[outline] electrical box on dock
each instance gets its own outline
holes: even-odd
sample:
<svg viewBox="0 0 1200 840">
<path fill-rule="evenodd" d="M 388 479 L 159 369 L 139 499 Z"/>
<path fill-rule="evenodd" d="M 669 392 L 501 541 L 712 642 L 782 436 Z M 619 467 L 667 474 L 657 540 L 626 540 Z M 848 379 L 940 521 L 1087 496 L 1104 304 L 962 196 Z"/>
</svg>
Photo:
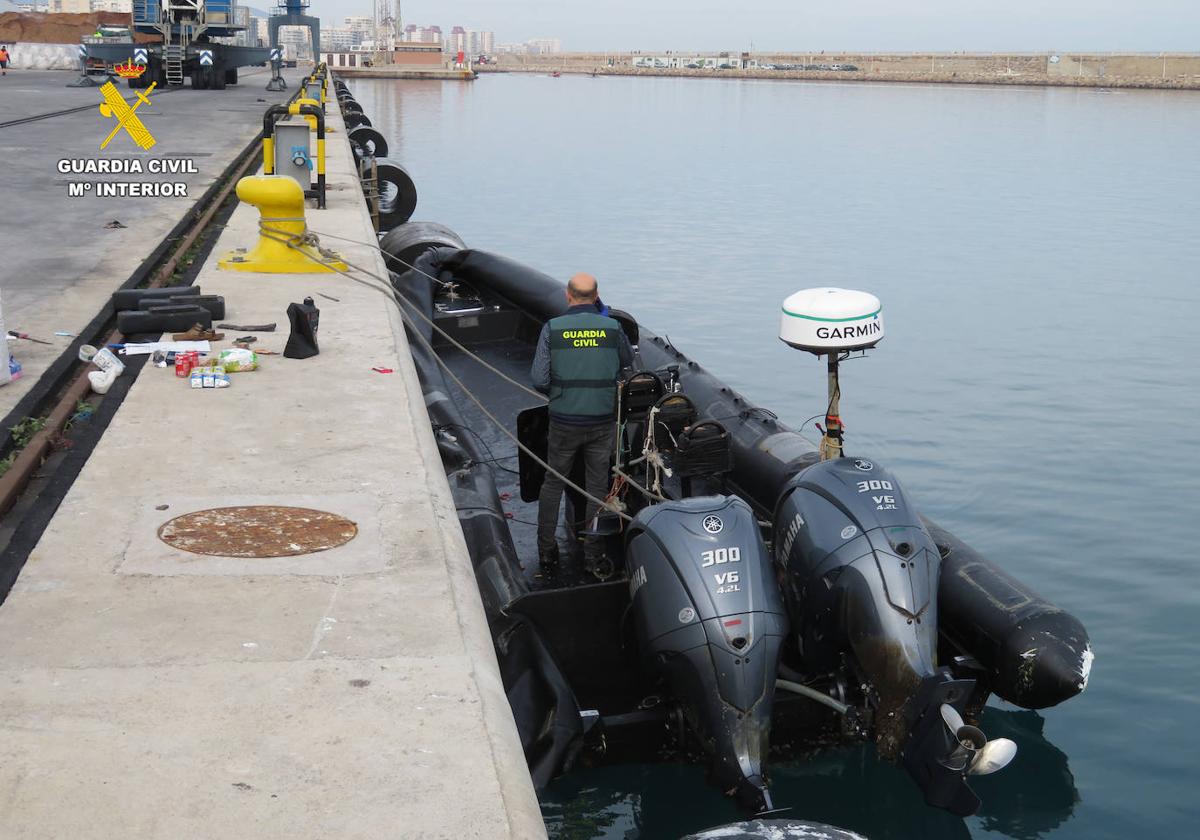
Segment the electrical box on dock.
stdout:
<svg viewBox="0 0 1200 840">
<path fill-rule="evenodd" d="M 291 177 L 306 191 L 310 189 L 314 164 L 311 157 L 310 146 L 310 128 L 308 122 L 302 118 L 276 122 L 274 126 L 274 170 L 275 174 Z"/>
</svg>

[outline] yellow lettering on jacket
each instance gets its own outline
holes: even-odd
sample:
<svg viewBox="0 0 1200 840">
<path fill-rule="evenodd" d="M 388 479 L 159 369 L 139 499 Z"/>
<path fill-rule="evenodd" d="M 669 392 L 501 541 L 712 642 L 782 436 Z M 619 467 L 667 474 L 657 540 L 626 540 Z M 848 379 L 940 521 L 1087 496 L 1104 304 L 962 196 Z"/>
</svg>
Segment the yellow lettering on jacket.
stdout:
<svg viewBox="0 0 1200 840">
<path fill-rule="evenodd" d="M 590 339 L 607 338 L 606 330 L 601 329 L 599 330 L 566 330 L 562 332 L 562 338 L 566 340 L 581 339 Z M 598 344 L 593 344 L 592 346 L 598 346 Z"/>
</svg>

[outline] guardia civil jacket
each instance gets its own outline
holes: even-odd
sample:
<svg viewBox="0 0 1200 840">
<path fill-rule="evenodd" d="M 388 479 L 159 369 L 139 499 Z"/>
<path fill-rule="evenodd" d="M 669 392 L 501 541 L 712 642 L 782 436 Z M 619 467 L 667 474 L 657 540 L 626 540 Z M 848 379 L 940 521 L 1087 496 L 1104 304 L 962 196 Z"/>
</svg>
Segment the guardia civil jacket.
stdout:
<svg viewBox="0 0 1200 840">
<path fill-rule="evenodd" d="M 552 420 L 575 425 L 594 425 L 611 421 L 615 414 L 617 376 L 621 368 L 632 363 L 632 350 L 618 322 L 599 313 L 592 304 L 572 306 L 562 315 L 552 319 L 542 328 L 531 374 L 534 385 L 549 395 L 549 411 Z"/>
</svg>

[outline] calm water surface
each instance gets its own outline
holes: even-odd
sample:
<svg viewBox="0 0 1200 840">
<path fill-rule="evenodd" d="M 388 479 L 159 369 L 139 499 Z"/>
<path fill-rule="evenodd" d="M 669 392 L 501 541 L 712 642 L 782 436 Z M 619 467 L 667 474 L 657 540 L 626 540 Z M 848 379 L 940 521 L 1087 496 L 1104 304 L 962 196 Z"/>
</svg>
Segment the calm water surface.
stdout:
<svg viewBox="0 0 1200 840">
<path fill-rule="evenodd" d="M 501 252 L 563 278 L 581 269 L 598 275 L 606 301 L 627 309 L 757 401 L 796 425 L 824 409 L 822 367 L 776 340 L 779 303 L 792 290 L 820 284 L 872 290 L 884 301 L 888 337 L 870 357 L 844 366 L 842 410 L 851 451 L 889 464 L 928 514 L 1085 621 L 1097 655 L 1089 690 L 1062 707 L 1035 714 L 996 704 L 984 721 L 988 734 L 1013 736 L 1021 750 L 1012 768 L 974 783 L 986 803 L 980 815 L 964 821 L 927 809 L 902 770 L 877 762 L 868 747 L 835 750 L 774 767 L 774 796 L 798 817 L 830 821 L 876 838 L 1105 838 L 1195 836 L 1200 735 L 1200 563 L 1194 531 L 1200 516 L 1200 344 L 1195 327 L 1200 259 L 1200 94 L 1186 93 L 667 79 L 487 76 L 473 84 L 360 81 L 351 87 L 420 187 L 417 218 L 447 223 L 471 246 Z M 577 772 L 559 780 L 543 797 L 544 814 L 554 838 L 668 838 L 739 816 L 735 808 L 705 787 L 699 767 L 636 766 Z"/>
</svg>

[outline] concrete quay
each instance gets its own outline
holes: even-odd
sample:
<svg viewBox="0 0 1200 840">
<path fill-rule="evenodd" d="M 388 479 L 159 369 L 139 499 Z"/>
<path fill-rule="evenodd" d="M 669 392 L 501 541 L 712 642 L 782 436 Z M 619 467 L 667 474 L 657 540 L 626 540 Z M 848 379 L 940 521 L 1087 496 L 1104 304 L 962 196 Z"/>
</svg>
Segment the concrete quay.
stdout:
<svg viewBox="0 0 1200 840">
<path fill-rule="evenodd" d="M 0 123 L 78 107 L 84 110 L 27 123 L 0 127 L 0 157 L 5 161 L 0 180 L 6 200 L 0 221 L 0 288 L 5 326 L 51 342 L 50 346 L 24 341 L 10 342 L 10 349 L 23 366 L 23 378 L 0 388 L 0 416 L 7 414 L 72 340 L 55 332 L 79 332 L 157 245 L 167 235 L 261 129 L 261 114 L 269 104 L 284 101 L 294 94 L 304 71 L 285 70 L 290 89 L 281 93 L 264 90 L 270 73 L 254 68 L 243 71 L 239 84 L 222 91 L 194 91 L 190 87 L 155 95 L 137 111 L 158 142 L 146 152 L 122 135 L 103 152 L 98 148 L 112 124 L 99 113 L 99 88 L 66 88 L 77 72 L 11 70 L 0 86 Z M 198 172 L 167 175 L 64 174 L 57 169 L 59 160 L 148 160 L 161 158 L 191 160 Z M 100 198 L 92 190 L 79 197 L 67 197 L 68 182 L 179 182 L 187 185 L 187 197 Z M 122 83 L 118 88 L 128 100 L 133 94 Z"/>
<path fill-rule="evenodd" d="M 279 322 L 280 332 L 260 334 L 258 347 L 281 352 L 287 339 L 286 305 L 312 295 L 320 306 L 320 355 L 303 361 L 263 355 L 259 371 L 234 374 L 228 390 L 193 390 L 170 370 L 146 366 L 34 551 L 0 613 L 0 798 L 4 838 L 372 838 L 545 838 L 545 830 L 496 664 L 491 638 L 398 313 L 380 291 L 337 274 L 258 274 L 217 270 L 220 255 L 256 242 L 258 211 L 244 204 L 236 209 L 198 280 L 206 291 L 224 294 L 230 323 Z M 159 526 L 184 513 L 240 504 L 289 505 L 327 510 L 356 522 L 358 535 L 344 545 L 316 553 L 266 559 L 186 553 L 157 539 Z M 309 227 L 351 262 L 385 276 L 340 116 L 329 110 L 328 210 L 307 210 Z"/>
</svg>

